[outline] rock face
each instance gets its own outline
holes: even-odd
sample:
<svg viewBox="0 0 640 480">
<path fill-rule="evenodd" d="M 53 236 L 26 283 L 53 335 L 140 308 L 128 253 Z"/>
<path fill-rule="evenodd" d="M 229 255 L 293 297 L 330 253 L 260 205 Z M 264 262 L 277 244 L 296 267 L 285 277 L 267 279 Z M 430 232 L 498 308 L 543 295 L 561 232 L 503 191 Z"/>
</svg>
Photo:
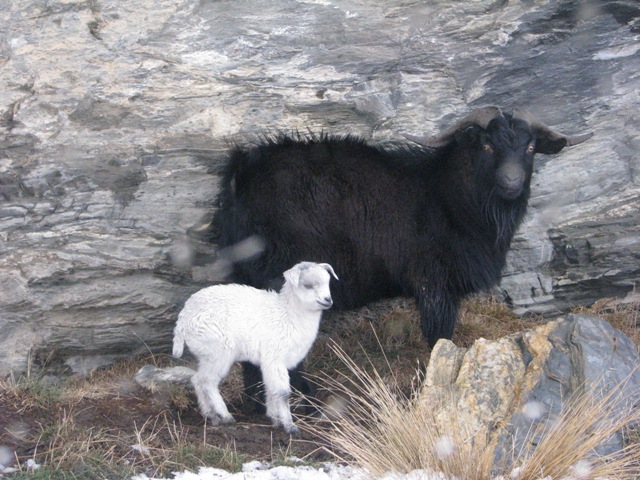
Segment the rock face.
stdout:
<svg viewBox="0 0 640 480">
<path fill-rule="evenodd" d="M 640 278 L 638 92 L 640 8 L 635 1 L 445 2 L 256 0 L 211 2 L 135 0 L 125 3 L 113 0 L 10 1 L 0 13 L 0 302 L 0 374 L 24 371 L 30 362 L 85 371 L 141 349 L 168 350 L 174 318 L 185 299 L 198 288 L 223 278 L 214 263 L 216 249 L 197 239 L 197 230 L 209 221 L 217 191 L 217 172 L 230 141 L 254 141 L 261 133 L 293 129 L 358 134 L 378 142 L 403 139 L 402 134 L 435 134 L 471 109 L 480 105 L 525 106 L 551 126 L 568 134 L 594 130 L 595 138 L 554 158 L 539 156 L 529 217 L 515 241 L 501 290 L 518 311 L 558 312 L 577 303 L 587 303 L 605 295 L 625 295 Z"/>
<path fill-rule="evenodd" d="M 640 398 L 640 358 L 636 345 L 621 332 L 597 317 L 571 314 L 562 319 L 494 341 L 478 340 L 468 350 L 455 347 L 449 340 L 440 340 L 434 348 L 428 367 L 420 401 L 435 411 L 434 417 L 439 424 L 440 431 L 446 431 L 454 418 L 468 429 L 468 436 L 476 436 L 476 441 L 486 441 L 495 453 L 496 462 L 508 462 L 533 449 L 543 433 L 535 433 L 537 428 L 550 426 L 559 417 L 572 395 L 588 394 L 598 401 L 619 385 L 623 385 L 612 398 L 619 399 L 619 406 L 636 405 Z M 619 451 L 624 446 L 620 432 L 598 447 L 598 454 L 605 455 Z"/>
</svg>

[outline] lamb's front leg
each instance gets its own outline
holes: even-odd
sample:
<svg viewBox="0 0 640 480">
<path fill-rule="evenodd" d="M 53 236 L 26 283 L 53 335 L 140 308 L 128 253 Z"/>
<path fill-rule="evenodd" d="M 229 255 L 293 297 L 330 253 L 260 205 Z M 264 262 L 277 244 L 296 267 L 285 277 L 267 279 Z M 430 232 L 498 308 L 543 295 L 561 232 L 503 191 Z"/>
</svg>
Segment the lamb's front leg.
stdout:
<svg viewBox="0 0 640 480">
<path fill-rule="evenodd" d="M 285 431 L 290 434 L 294 434 L 298 432 L 298 428 L 294 425 L 288 401 L 291 391 L 288 371 L 284 364 L 264 362 L 261 368 L 265 387 L 267 416 L 272 419 L 274 426 L 282 426 Z"/>
</svg>

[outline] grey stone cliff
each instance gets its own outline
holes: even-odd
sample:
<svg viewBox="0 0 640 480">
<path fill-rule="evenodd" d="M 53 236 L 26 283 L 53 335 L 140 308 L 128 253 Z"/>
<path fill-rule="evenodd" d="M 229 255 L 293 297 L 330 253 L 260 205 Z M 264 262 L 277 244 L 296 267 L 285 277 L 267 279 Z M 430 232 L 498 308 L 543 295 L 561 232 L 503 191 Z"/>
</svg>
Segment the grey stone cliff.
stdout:
<svg viewBox="0 0 640 480">
<path fill-rule="evenodd" d="M 571 134 L 594 130 L 596 137 L 555 157 L 538 156 L 529 215 L 513 246 L 501 290 L 517 310 L 552 314 L 608 295 L 627 296 L 640 276 L 640 159 L 639 106 L 640 78 L 640 6 L 633 0 L 603 1 L 544 0 L 537 2 L 360 1 L 350 0 L 217 1 L 9 0 L 0 13 L 0 374 L 24 371 L 29 363 L 67 366 L 80 372 L 147 348 L 168 351 L 174 318 L 187 296 L 223 276 L 214 264 L 215 248 L 198 239 L 197 232 L 209 221 L 218 187 L 217 172 L 229 143 L 254 141 L 259 134 L 293 129 L 358 134 L 377 142 L 402 140 L 402 134 L 434 134 L 476 106 L 495 104 L 505 108 L 525 106 L 555 129 Z"/>
</svg>

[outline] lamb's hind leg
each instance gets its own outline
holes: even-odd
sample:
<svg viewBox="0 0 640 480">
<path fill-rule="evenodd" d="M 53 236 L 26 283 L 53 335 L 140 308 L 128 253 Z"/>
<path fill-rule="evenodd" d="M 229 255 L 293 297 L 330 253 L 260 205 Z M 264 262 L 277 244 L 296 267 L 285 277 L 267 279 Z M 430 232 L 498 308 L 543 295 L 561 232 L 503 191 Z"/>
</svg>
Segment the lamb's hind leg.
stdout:
<svg viewBox="0 0 640 480">
<path fill-rule="evenodd" d="M 291 391 L 288 371 L 284 365 L 277 365 L 271 364 L 267 365 L 263 364 L 262 371 L 265 386 L 267 415 L 272 419 L 274 426 L 282 426 L 287 433 L 294 434 L 298 432 L 298 428 L 294 425 L 288 401 Z"/>
<path fill-rule="evenodd" d="M 192 379 L 199 405 L 202 415 L 210 419 L 214 425 L 221 424 L 230 424 L 234 423 L 234 419 L 229 412 L 219 390 L 219 384 L 227 375 L 232 363 L 213 360 L 204 360 L 200 359 L 198 370 Z"/>
</svg>

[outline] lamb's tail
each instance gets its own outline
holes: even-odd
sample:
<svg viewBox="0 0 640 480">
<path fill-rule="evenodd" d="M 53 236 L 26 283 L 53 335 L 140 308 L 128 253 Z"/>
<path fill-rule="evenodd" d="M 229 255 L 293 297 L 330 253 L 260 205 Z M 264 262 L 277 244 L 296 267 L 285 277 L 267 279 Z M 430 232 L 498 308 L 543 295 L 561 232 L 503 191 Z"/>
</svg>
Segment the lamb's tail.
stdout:
<svg viewBox="0 0 640 480">
<path fill-rule="evenodd" d="M 172 355 L 177 358 L 181 357 L 183 353 L 185 341 L 183 335 L 177 328 L 174 330 L 173 347 Z"/>
</svg>

